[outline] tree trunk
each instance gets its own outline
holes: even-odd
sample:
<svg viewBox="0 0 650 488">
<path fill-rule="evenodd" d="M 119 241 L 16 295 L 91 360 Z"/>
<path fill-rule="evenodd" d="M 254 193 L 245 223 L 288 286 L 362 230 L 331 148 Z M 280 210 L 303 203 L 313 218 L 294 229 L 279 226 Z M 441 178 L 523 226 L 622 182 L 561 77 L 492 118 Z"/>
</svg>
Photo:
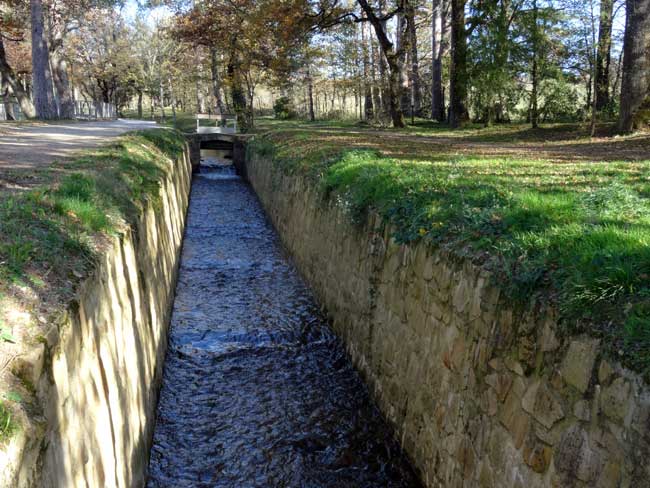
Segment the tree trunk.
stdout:
<svg viewBox="0 0 650 488">
<path fill-rule="evenodd" d="M 407 29 L 407 16 L 403 14 L 397 14 L 397 21 L 396 42 L 395 49 L 398 54 L 398 61 L 401 66 L 405 66 L 407 60 L 406 58 L 409 46 L 409 39 Z M 409 109 L 410 103 L 410 99 L 408 87 L 407 75 L 402 68 L 400 72 L 400 83 L 401 87 L 400 106 L 401 110 L 406 113 Z"/>
<path fill-rule="evenodd" d="M 531 77 L 532 75 L 532 86 L 530 104 L 530 122 L 533 128 L 537 128 L 539 124 L 538 101 L 538 86 L 539 82 L 538 69 L 537 55 L 534 53 L 533 60 Z"/>
<path fill-rule="evenodd" d="M 618 57 L 616 65 L 616 73 L 615 75 L 611 93 L 613 94 L 619 93 L 620 84 L 622 76 L 623 56 L 623 50 L 621 50 Z"/>
<path fill-rule="evenodd" d="M 649 121 L 650 117 L 650 58 L 650 0 L 626 0 L 626 25 L 624 43 L 623 74 L 621 90 L 619 129 L 623 132 L 630 132 L 640 127 Z"/>
<path fill-rule="evenodd" d="M 407 27 L 407 31 L 409 42 L 409 56 L 410 62 L 409 79 L 411 91 L 411 104 L 415 115 L 421 115 L 422 95 L 419 71 L 419 61 L 417 41 L 417 30 L 415 20 L 415 9 L 411 1 L 406 9 Z"/>
<path fill-rule="evenodd" d="M 53 119 L 57 117 L 56 109 L 53 101 L 52 80 L 50 69 L 49 54 L 44 28 L 44 21 L 42 0 L 30 0 L 31 28 L 32 54 L 32 71 L 34 102 L 36 116 L 41 119 Z"/>
<path fill-rule="evenodd" d="M 196 96 L 196 109 L 197 113 L 204 113 L 205 109 L 204 110 L 204 105 L 203 98 L 201 92 L 201 88 L 199 78 L 197 77 L 195 82 Z"/>
<path fill-rule="evenodd" d="M 452 11 L 451 32 L 451 43 L 452 57 L 450 71 L 450 107 L 449 122 L 452 128 L 456 128 L 460 127 L 469 120 L 469 115 L 466 107 L 468 90 L 467 59 L 467 34 L 465 24 L 465 8 L 466 0 L 451 0 Z"/>
<path fill-rule="evenodd" d="M 247 132 L 250 127 L 250 118 L 247 113 L 247 106 L 245 93 L 243 88 L 242 79 L 238 63 L 230 61 L 227 66 L 227 73 L 229 85 L 231 88 L 231 97 L 234 111 L 237 117 L 237 125 L 242 132 Z"/>
<path fill-rule="evenodd" d="M 314 101 L 313 96 L 313 81 L 309 67 L 307 70 L 307 78 L 308 104 L 309 118 L 311 122 L 315 121 Z"/>
<path fill-rule="evenodd" d="M 600 9 L 600 17 L 598 43 L 596 65 L 596 99 L 595 106 L 597 111 L 601 111 L 609 106 L 609 86 L 611 55 L 612 29 L 612 20 L 614 0 L 601 0 Z"/>
<path fill-rule="evenodd" d="M 0 73 L 2 76 L 9 89 L 17 99 L 23 114 L 28 118 L 32 118 L 36 115 L 34 106 L 27 92 L 17 78 L 13 70 L 6 60 L 6 55 L 2 36 L 0 36 Z"/>
<path fill-rule="evenodd" d="M 443 60 L 447 53 L 449 46 L 448 38 L 449 32 L 449 22 L 448 18 L 449 12 L 449 0 L 434 0 L 436 6 L 438 11 L 438 18 L 437 25 L 433 25 L 437 32 L 435 49 L 432 59 L 433 64 L 432 69 L 432 117 L 441 122 L 446 121 L 445 100 L 445 92 L 442 79 L 443 73 Z"/>
<path fill-rule="evenodd" d="M 165 118 L 164 99 L 164 93 L 162 76 L 159 81 L 159 100 L 161 112 L 161 118 L 164 122 Z"/>
<path fill-rule="evenodd" d="M 176 126 L 176 106 L 175 91 L 174 93 L 171 77 L 169 77 L 168 80 L 168 84 L 171 103 L 173 119 L 174 126 Z"/>
<path fill-rule="evenodd" d="M 221 93 L 221 84 L 219 72 L 218 54 L 216 48 L 210 48 L 211 60 L 211 74 L 213 90 L 213 94 L 215 98 L 216 102 L 216 109 L 220 114 L 224 114 L 225 112 L 224 106 Z"/>
<path fill-rule="evenodd" d="M 141 119 L 143 118 L 143 94 L 142 90 L 138 90 L 137 93 L 138 94 L 137 101 L 137 108 L 138 118 Z"/>
<path fill-rule="evenodd" d="M 373 109 L 373 119 L 377 119 L 378 113 L 381 109 L 381 94 L 378 83 L 377 72 L 377 51 L 375 43 L 373 39 L 369 37 L 370 53 L 371 86 Z"/>
<path fill-rule="evenodd" d="M 64 119 L 70 119 L 74 118 L 74 103 L 67 70 L 67 62 L 57 52 L 53 52 L 49 55 L 51 56 L 52 72 L 54 84 L 58 98 L 59 104 L 59 116 Z"/>
<path fill-rule="evenodd" d="M 533 128 L 537 128 L 539 124 L 538 99 L 539 80 L 538 53 L 539 38 L 538 25 L 538 7 L 537 0 L 533 0 L 533 38 L 532 67 L 531 71 L 532 85 L 530 104 L 530 121 Z"/>
<path fill-rule="evenodd" d="M 366 42 L 365 29 L 365 24 L 361 23 L 361 34 L 363 62 L 363 73 L 364 107 L 363 113 L 366 120 L 372 120 L 374 116 L 374 106 L 372 94 L 372 83 L 370 82 L 374 81 L 374 65 L 373 67 L 372 80 L 370 78 L 370 68 L 368 43 Z"/>
<path fill-rule="evenodd" d="M 8 84 L 0 70 L 0 91 L 2 92 L 2 96 L 5 114 L 6 114 L 6 120 L 16 120 L 16 116 L 13 110 L 13 108 L 10 102 L 9 95 L 9 88 Z"/>
<path fill-rule="evenodd" d="M 431 118 L 440 122 L 444 121 L 444 100 L 442 96 L 442 33 L 442 20 L 443 16 L 442 5 L 442 0 L 432 0 L 432 82 L 431 105 Z"/>
<path fill-rule="evenodd" d="M 401 103 L 403 88 L 403 80 L 401 75 L 402 71 L 402 67 L 398 56 L 394 55 L 387 59 L 389 67 L 389 111 L 393 127 L 398 128 L 403 128 L 405 125 Z"/>
<path fill-rule="evenodd" d="M 388 37 L 385 28 L 385 22 L 377 16 L 373 8 L 368 4 L 367 0 L 357 0 L 373 27 L 378 41 L 389 69 L 388 104 L 389 112 L 393 127 L 400 128 L 405 126 L 403 115 L 400 104 L 403 89 L 402 82 L 402 77 L 403 65 L 400 59 L 401 53 L 399 50 L 395 51 L 393 44 Z"/>
</svg>

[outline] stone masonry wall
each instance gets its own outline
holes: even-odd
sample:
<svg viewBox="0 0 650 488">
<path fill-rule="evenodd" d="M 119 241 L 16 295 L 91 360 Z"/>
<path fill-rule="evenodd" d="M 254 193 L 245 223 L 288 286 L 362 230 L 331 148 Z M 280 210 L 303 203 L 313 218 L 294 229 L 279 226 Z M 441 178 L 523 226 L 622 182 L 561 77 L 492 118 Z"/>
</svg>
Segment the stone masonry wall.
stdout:
<svg viewBox="0 0 650 488">
<path fill-rule="evenodd" d="M 297 265 L 327 311 L 338 334 L 345 340 L 350 356 L 367 381 L 383 413 L 394 426 L 399 439 L 429 487 L 650 487 L 650 389 L 638 376 L 601 357 L 599 341 L 588 337 L 560 337 L 553 311 L 536 308 L 517 312 L 502 296 L 486 272 L 468 262 L 431 249 L 424 243 L 411 246 L 397 245 L 376 218 L 361 230 L 351 225 L 341 207 L 323 202 L 313 185 L 301 177 L 284 176 L 268 162 L 252 153 L 246 165 L 249 179 Z"/>
<path fill-rule="evenodd" d="M 161 188 L 160 201 L 146 206 L 133 232 L 115 238 L 102 257 L 94 275 L 86 280 L 62 321 L 54 327 L 33 353 L 16 364 L 15 369 L 35 386 L 39 403 L 30 425 L 23 426 L 5 453 L 9 462 L 0 475 L 0 486 L 60 488 L 67 487 L 140 487 L 144 485 L 155 420 L 155 412 L 167 339 L 167 334 L 182 240 L 191 181 L 191 166 L 187 150 L 178 160 Z"/>
</svg>

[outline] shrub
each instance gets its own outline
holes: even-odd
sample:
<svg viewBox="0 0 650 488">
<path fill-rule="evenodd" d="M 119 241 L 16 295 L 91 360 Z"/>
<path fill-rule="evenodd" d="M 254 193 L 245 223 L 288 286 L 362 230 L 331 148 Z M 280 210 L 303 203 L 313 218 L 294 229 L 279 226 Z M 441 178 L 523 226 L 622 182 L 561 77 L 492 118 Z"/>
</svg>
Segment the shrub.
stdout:
<svg viewBox="0 0 650 488">
<path fill-rule="evenodd" d="M 579 119 L 579 115 L 576 108 L 580 106 L 578 94 L 576 88 L 562 79 L 545 79 L 540 84 L 540 95 L 543 101 L 540 108 L 540 115 L 542 120 L 546 122 L 556 121 L 557 122 L 564 122 L 575 121 Z"/>
<path fill-rule="evenodd" d="M 296 113 L 292 103 L 289 97 L 284 96 L 275 100 L 273 107 L 274 114 L 276 119 L 285 120 L 292 119 L 296 117 Z"/>
</svg>

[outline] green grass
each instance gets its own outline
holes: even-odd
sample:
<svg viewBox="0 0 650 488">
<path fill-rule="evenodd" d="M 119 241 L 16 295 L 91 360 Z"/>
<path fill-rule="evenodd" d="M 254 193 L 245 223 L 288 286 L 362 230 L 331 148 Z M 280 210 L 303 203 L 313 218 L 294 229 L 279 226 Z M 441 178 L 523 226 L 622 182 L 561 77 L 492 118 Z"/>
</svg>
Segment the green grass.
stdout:
<svg viewBox="0 0 650 488">
<path fill-rule="evenodd" d="M 0 443 L 4 442 L 12 436 L 16 431 L 18 427 L 8 407 L 0 400 Z"/>
<path fill-rule="evenodd" d="M 0 194 L 0 287 L 19 282 L 41 290 L 54 276 L 61 278 L 64 287 L 66 275 L 82 272 L 95 257 L 96 235 L 116 233 L 126 225 L 133 223 L 145 201 L 157 202 L 160 183 L 171 167 L 172 159 L 183 150 L 184 138 L 177 132 L 166 129 L 135 132 L 120 138 L 111 144 L 85 154 L 77 160 L 46 169 L 52 176 L 50 184 L 18 194 Z"/>
<path fill-rule="evenodd" d="M 353 135 L 335 126 L 330 130 L 314 129 L 306 124 L 270 127 L 271 132 L 254 140 L 250 149 L 273 160 L 285 173 L 306 175 L 319 187 L 327 198 L 335 199 L 347 209 L 352 220 L 363 225 L 369 212 L 376 212 L 395 228 L 395 238 L 404 244 L 422 240 L 468 258 L 492 271 L 496 281 L 513 301 L 522 305 L 532 298 L 553 303 L 559 308 L 566 332 L 588 332 L 603 339 L 610 352 L 630 367 L 650 375 L 650 153 L 645 161 L 549 161 L 526 152 L 520 156 L 502 157 L 468 153 L 460 154 L 458 148 L 432 145 L 436 137 L 421 141 L 386 139 L 362 131 Z M 496 129 L 487 133 L 496 138 Z M 471 131 L 468 137 L 481 137 Z"/>
</svg>

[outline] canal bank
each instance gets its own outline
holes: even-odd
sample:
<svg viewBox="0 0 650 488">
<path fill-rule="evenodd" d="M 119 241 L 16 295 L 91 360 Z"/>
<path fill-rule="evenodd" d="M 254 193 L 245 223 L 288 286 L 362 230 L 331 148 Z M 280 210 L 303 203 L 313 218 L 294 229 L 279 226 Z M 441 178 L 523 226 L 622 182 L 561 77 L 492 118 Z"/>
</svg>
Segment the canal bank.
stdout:
<svg viewBox="0 0 650 488">
<path fill-rule="evenodd" d="M 125 136 L 88 157 L 56 168 L 66 176 L 21 198 L 19 209 L 30 210 L 20 233 L 24 242 L 34 234 L 34 254 L 16 287 L 4 292 L 16 292 L 3 310 L 14 340 L 0 345 L 10 352 L 9 361 L 0 363 L 0 372 L 7 387 L 0 398 L 3 416 L 0 444 L 0 487 L 131 487 L 144 486 L 169 323 L 191 180 L 189 153 L 181 135 L 172 131 L 160 130 Z M 100 221 L 115 224 L 98 231 L 82 227 L 82 216 L 62 206 L 70 202 L 96 210 L 95 216 L 110 212 L 110 218 Z M 63 243 L 56 261 L 46 262 L 42 246 L 49 252 L 58 241 Z M 67 294 L 52 295 L 64 285 L 71 288 Z M 56 207 L 50 201 L 65 192 L 66 199 L 61 197 Z"/>
<path fill-rule="evenodd" d="M 535 300 L 524 307 L 507 298 L 492 275 L 459 253 L 440 250 L 423 240 L 407 245 L 400 244 L 393 238 L 397 231 L 372 213 L 364 223 L 354 223 L 344 194 L 324 196 L 319 177 L 298 157 L 290 164 L 277 159 L 267 141 L 250 145 L 245 169 L 251 184 L 297 266 L 325 310 L 354 363 L 363 376 L 384 416 L 388 419 L 427 486 L 534 487 L 563 486 L 591 487 L 646 486 L 650 471 L 645 459 L 650 453 L 650 388 L 640 375 L 605 357 L 601 340 L 585 335 L 569 335 L 559 325 L 557 311 Z"/>
</svg>

